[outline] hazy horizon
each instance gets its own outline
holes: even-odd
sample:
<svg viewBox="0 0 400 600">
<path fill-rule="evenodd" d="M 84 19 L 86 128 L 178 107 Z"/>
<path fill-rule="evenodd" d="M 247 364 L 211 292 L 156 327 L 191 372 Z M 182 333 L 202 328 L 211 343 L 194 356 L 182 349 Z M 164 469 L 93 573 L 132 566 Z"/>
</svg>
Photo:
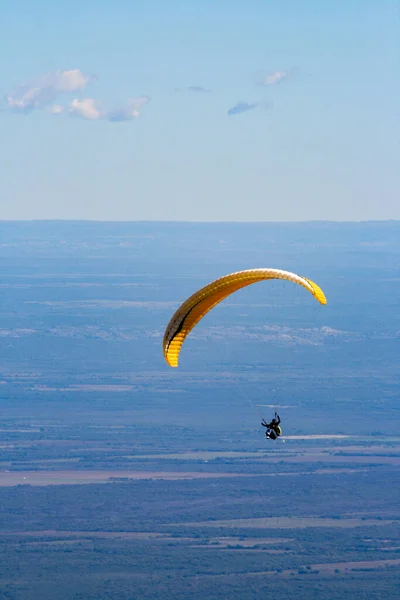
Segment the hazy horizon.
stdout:
<svg viewBox="0 0 400 600">
<path fill-rule="evenodd" d="M 400 219 L 377 219 L 355 220 L 317 219 L 299 220 L 256 220 L 254 221 L 240 220 L 235 221 L 231 220 L 211 221 L 204 220 L 182 220 L 176 219 L 172 220 L 152 219 L 129 220 L 107 219 L 94 219 L 90 218 L 84 219 L 73 219 L 67 218 L 63 219 L 49 218 L 33 218 L 31 219 L 21 218 L 19 219 L 0 219 L 0 223 L 43 222 L 63 222 L 70 223 L 74 222 L 110 223 L 126 224 L 153 223 L 166 223 L 215 224 L 253 224 L 257 225 L 270 224 L 330 224 L 328 223 L 337 224 L 343 223 L 350 224 L 379 223 L 398 223 Z"/>
</svg>

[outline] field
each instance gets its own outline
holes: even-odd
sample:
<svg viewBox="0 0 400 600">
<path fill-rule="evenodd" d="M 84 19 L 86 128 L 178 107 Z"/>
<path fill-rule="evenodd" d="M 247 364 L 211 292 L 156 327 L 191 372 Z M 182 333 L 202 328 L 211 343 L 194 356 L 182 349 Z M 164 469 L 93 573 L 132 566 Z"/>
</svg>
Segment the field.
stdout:
<svg viewBox="0 0 400 600">
<path fill-rule="evenodd" d="M 1 233 L 0 393 L 0 600 L 142 600 L 164 598 L 180 600 L 253 600 L 279 592 L 280 599 L 375 600 L 399 597 L 400 558 L 399 309 L 400 224 L 158 224 L 2 223 Z M 298 271 L 318 282 L 327 293 L 328 305 L 320 308 L 302 291 L 286 285 L 253 286 L 210 313 L 183 346 L 180 369 L 172 370 L 165 364 L 160 346 L 164 327 L 178 303 L 209 279 L 239 268 L 270 265 Z M 283 437 L 275 443 L 265 440 L 260 416 L 269 418 L 276 409 L 282 417 Z"/>
</svg>

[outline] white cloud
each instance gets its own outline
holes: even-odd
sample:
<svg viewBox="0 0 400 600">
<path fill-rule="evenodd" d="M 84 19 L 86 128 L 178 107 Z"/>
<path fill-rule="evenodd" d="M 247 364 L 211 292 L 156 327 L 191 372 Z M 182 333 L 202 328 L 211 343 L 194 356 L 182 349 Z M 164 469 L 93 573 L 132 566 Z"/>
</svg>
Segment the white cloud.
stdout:
<svg viewBox="0 0 400 600">
<path fill-rule="evenodd" d="M 58 104 L 54 104 L 54 105 L 49 106 L 45 109 L 48 113 L 56 115 L 63 113 L 65 109 L 64 108 L 63 106 Z"/>
<path fill-rule="evenodd" d="M 52 115 L 68 114 L 92 121 L 103 119 L 113 122 L 129 121 L 138 118 L 142 107 L 151 99 L 146 96 L 142 96 L 130 99 L 124 106 L 108 110 L 104 109 L 102 102 L 93 98 L 75 98 L 65 106 L 56 101 L 62 95 L 75 93 L 83 90 L 95 79 L 78 69 L 71 70 L 60 70 L 46 73 L 34 79 L 30 82 L 19 85 L 15 89 L 8 93 L 5 99 L 5 110 L 21 113 L 29 113 L 37 109 L 41 109 Z"/>
<path fill-rule="evenodd" d="M 129 121 L 139 117 L 141 107 L 150 101 L 150 98 L 144 96 L 130 99 L 127 104 L 123 107 L 110 110 L 105 110 L 100 102 L 92 98 L 87 98 L 82 100 L 74 99 L 69 107 L 69 113 L 87 120 L 95 120 L 104 119 L 113 122 L 118 122 Z"/>
<path fill-rule="evenodd" d="M 54 87 L 61 93 L 75 92 L 79 90 L 83 90 L 94 78 L 87 75 L 78 69 L 73 70 L 65 71 L 58 71 L 53 73 Z"/>
<path fill-rule="evenodd" d="M 103 114 L 101 110 L 100 105 L 97 101 L 92 98 L 87 98 L 82 100 L 74 99 L 70 105 L 69 109 L 69 113 L 76 116 L 89 120 L 98 120 Z"/>
<path fill-rule="evenodd" d="M 275 85 L 285 80 L 295 72 L 295 69 L 292 69 L 288 71 L 276 71 L 263 76 L 257 82 L 258 85 L 264 86 L 268 86 Z"/>
<path fill-rule="evenodd" d="M 29 82 L 20 85 L 6 95 L 6 108 L 18 112 L 28 112 L 45 107 L 52 103 L 62 94 L 83 90 L 93 78 L 85 74 L 77 68 L 73 70 L 62 70 L 46 73 L 36 78 Z"/>
<path fill-rule="evenodd" d="M 110 121 L 116 122 L 127 121 L 132 120 L 139 117 L 141 107 L 149 102 L 150 98 L 146 96 L 135 98 L 130 99 L 125 107 L 114 109 L 109 111 L 105 114 L 105 118 Z"/>
</svg>

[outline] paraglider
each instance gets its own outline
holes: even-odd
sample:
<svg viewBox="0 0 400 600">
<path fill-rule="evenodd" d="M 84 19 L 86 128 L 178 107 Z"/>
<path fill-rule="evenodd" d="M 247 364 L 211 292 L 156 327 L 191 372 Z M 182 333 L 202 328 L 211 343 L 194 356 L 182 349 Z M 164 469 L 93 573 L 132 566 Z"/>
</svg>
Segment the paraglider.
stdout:
<svg viewBox="0 0 400 600">
<path fill-rule="evenodd" d="M 272 268 L 258 268 L 231 273 L 213 281 L 193 294 L 183 302 L 173 315 L 165 330 L 163 341 L 163 351 L 166 362 L 172 367 L 178 367 L 179 355 L 184 341 L 191 331 L 208 312 L 230 295 L 238 290 L 257 282 L 275 279 L 288 280 L 301 286 L 311 293 L 320 304 L 325 305 L 327 301 L 323 291 L 317 284 L 306 278 L 291 272 Z M 275 412 L 275 417 L 268 424 L 263 417 L 261 426 L 266 428 L 266 439 L 277 440 L 282 434 L 279 415 Z"/>
<path fill-rule="evenodd" d="M 281 420 L 279 416 L 275 411 L 275 415 L 269 424 L 264 420 L 266 419 L 262 419 L 261 425 L 266 428 L 265 434 L 267 439 L 275 440 L 282 435 L 282 430 L 280 426 Z"/>
<path fill-rule="evenodd" d="M 319 303 L 324 305 L 327 301 L 323 292 L 317 284 L 308 279 L 287 271 L 269 268 L 259 268 L 240 271 L 229 274 L 217 279 L 194 293 L 175 312 L 166 328 L 163 340 L 163 350 L 165 359 L 169 366 L 177 367 L 182 344 L 190 332 L 208 312 L 232 293 L 254 283 L 265 280 L 278 279 L 287 280 L 302 286 L 314 296 Z"/>
</svg>

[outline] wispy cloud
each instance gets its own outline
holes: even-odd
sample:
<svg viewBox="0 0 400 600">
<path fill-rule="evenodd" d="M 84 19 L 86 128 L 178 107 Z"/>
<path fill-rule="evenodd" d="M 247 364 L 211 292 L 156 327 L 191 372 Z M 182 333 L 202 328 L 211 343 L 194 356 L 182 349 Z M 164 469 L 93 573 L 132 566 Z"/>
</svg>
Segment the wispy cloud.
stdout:
<svg viewBox="0 0 400 600">
<path fill-rule="evenodd" d="M 48 114 L 53 114 L 55 115 L 60 114 L 64 112 L 64 108 L 62 105 L 56 104 L 55 104 L 45 107 L 46 112 L 50 113 Z"/>
<path fill-rule="evenodd" d="M 86 98 L 82 100 L 74 99 L 71 103 L 68 109 L 69 114 L 80 117 L 87 120 L 98 120 L 102 115 L 102 111 L 101 104 L 93 98 Z"/>
<path fill-rule="evenodd" d="M 208 93 L 212 91 L 209 89 L 207 89 L 201 86 L 188 86 L 187 90 L 190 92 L 201 93 Z"/>
<path fill-rule="evenodd" d="M 234 106 L 229 109 L 227 114 L 230 116 L 241 114 L 250 110 L 252 110 L 259 106 L 259 103 L 251 103 L 240 101 L 241 102 L 237 102 Z"/>
<path fill-rule="evenodd" d="M 16 112 L 24 113 L 28 113 L 36 109 L 42 109 L 53 103 L 60 95 L 77 92 L 83 90 L 94 78 L 85 74 L 78 69 L 70 70 L 58 71 L 46 73 L 26 83 L 19 85 L 8 93 L 5 98 L 6 108 Z"/>
<path fill-rule="evenodd" d="M 270 86 L 278 84 L 282 82 L 291 76 L 295 73 L 296 69 L 293 68 L 287 71 L 279 71 L 271 72 L 261 76 L 256 83 L 261 86 Z"/>
<path fill-rule="evenodd" d="M 142 97 L 134 98 L 130 99 L 124 107 L 115 109 L 110 111 L 106 112 L 104 118 L 110 121 L 117 122 L 129 121 L 139 117 L 140 111 L 142 107 L 150 101 L 150 98 L 146 96 L 140 96 Z"/>
<path fill-rule="evenodd" d="M 183 92 L 202 93 L 210 93 L 212 90 L 206 88 L 202 86 L 196 85 L 191 85 L 184 88 L 175 88 L 175 92 Z"/>
<path fill-rule="evenodd" d="M 36 110 L 44 110 L 51 115 L 68 115 L 94 121 L 102 119 L 112 122 L 130 121 L 138 117 L 141 109 L 151 99 L 145 96 L 129 99 L 127 103 L 121 107 L 117 107 L 110 110 L 105 109 L 101 101 L 93 98 L 74 98 L 64 105 L 59 102 L 60 96 L 82 92 L 95 78 L 84 73 L 78 69 L 72 70 L 61 70 L 44 74 L 26 83 L 20 85 L 6 95 L 4 109 L 22 114 L 28 114 Z"/>
<path fill-rule="evenodd" d="M 115 108 L 111 110 L 107 110 L 104 108 L 102 103 L 92 98 L 86 98 L 82 100 L 74 99 L 68 109 L 69 114 L 79 117 L 86 120 L 96 120 L 103 119 L 112 122 L 119 122 L 130 121 L 139 117 L 141 107 L 150 101 L 150 98 L 144 96 L 141 97 L 130 99 L 126 105 L 120 108 Z"/>
</svg>

